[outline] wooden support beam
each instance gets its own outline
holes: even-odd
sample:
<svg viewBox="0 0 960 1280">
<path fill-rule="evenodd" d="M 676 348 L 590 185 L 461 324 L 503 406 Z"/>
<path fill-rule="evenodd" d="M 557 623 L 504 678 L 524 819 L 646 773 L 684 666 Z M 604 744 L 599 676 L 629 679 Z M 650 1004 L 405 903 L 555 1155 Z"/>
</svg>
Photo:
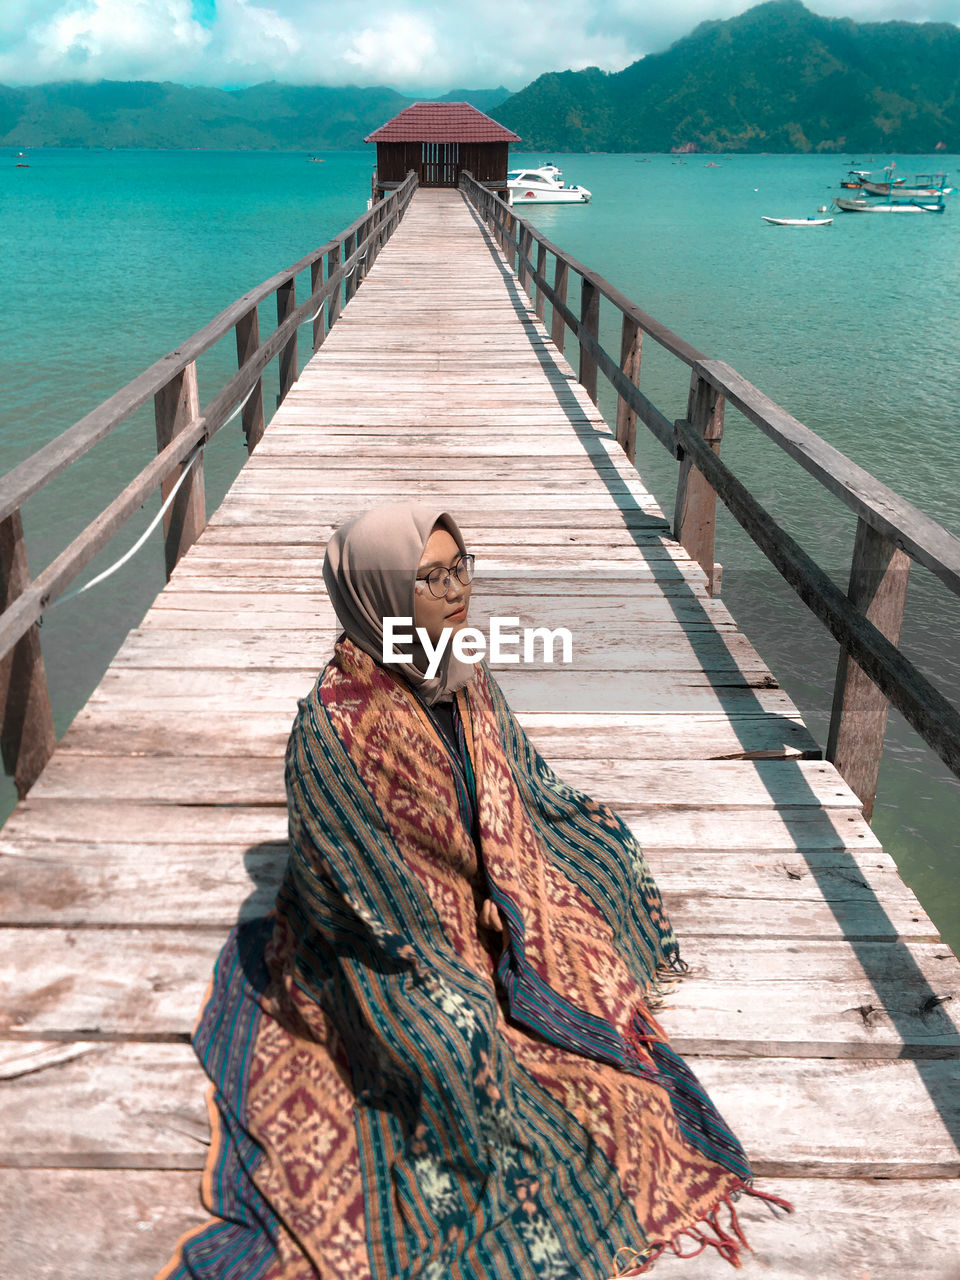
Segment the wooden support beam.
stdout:
<svg viewBox="0 0 960 1280">
<path fill-rule="evenodd" d="M 673 536 L 701 566 L 708 578 L 708 590 L 712 596 L 718 596 L 720 588 L 720 570 L 714 559 L 717 492 L 696 468 L 689 456 L 681 456 L 674 512 Z M 724 399 L 704 378 L 693 372 L 690 383 L 687 420 L 715 453 L 719 453 L 723 427 Z"/>
<path fill-rule="evenodd" d="M 279 392 L 277 400 L 277 407 L 281 404 L 296 379 L 297 369 L 297 334 L 296 329 L 284 345 L 279 356 Z M 277 321 L 279 327 L 296 309 L 296 278 L 291 278 L 279 287 L 276 294 L 277 304 Z"/>
<path fill-rule="evenodd" d="M 347 262 L 356 249 L 358 239 L 357 232 L 345 236 L 343 243 L 343 261 Z M 345 301 L 349 302 L 355 294 L 357 286 L 357 270 L 353 269 L 346 278 L 345 287 Z"/>
<path fill-rule="evenodd" d="M 328 331 L 332 329 L 341 312 L 342 304 L 342 286 L 338 285 L 329 298 L 327 320 Z M 341 246 L 338 242 L 327 254 L 327 277 L 328 281 L 334 277 L 341 264 Z"/>
<path fill-rule="evenodd" d="M 826 754 L 862 802 L 865 819 L 869 820 L 873 811 L 889 705 L 888 699 L 841 646 L 834 690 L 833 705 Z M 858 520 L 848 594 L 851 601 L 894 646 L 899 643 L 910 568 L 910 557 L 875 530 L 862 517 Z"/>
<path fill-rule="evenodd" d="M 0 747 L 5 773 L 13 777 L 19 798 L 24 799 L 56 748 L 56 741 L 38 629 L 35 623 L 12 649 L 0 658 Z M 21 513 L 18 509 L 0 522 L 0 614 L 25 590 L 30 581 L 23 532 Z"/>
<path fill-rule="evenodd" d="M 554 284 L 553 288 L 554 298 L 552 309 L 551 339 L 562 357 L 564 351 L 566 331 L 565 319 L 559 306 L 565 306 L 567 295 L 569 269 L 565 260 L 558 256 L 555 260 Z"/>
<path fill-rule="evenodd" d="M 621 371 L 633 383 L 638 382 L 641 368 L 642 346 L 642 331 L 634 319 L 624 314 L 622 321 L 620 364 Z M 616 437 L 631 463 L 635 463 L 637 412 L 619 395 L 617 410 Z"/>
<path fill-rule="evenodd" d="M 580 322 L 584 329 L 594 341 L 598 341 L 600 293 L 592 281 L 585 277 L 581 281 L 581 295 Z M 579 381 L 596 406 L 598 398 L 597 387 L 597 362 L 582 340 L 580 344 Z"/>
<path fill-rule="evenodd" d="M 356 244 L 358 249 L 364 246 L 357 262 L 355 274 L 356 288 L 360 285 L 365 277 L 370 265 L 371 253 L 371 247 L 368 241 L 372 224 L 372 211 L 358 229 L 356 237 Z"/>
<path fill-rule="evenodd" d="M 263 435 L 265 424 L 263 401 L 262 379 L 258 379 L 242 410 L 241 419 L 249 454 L 253 452 Z M 254 356 L 260 344 L 258 310 L 255 306 L 238 320 L 236 327 L 236 337 L 238 368 L 242 368 L 246 361 Z"/>
<path fill-rule="evenodd" d="M 202 451 L 164 517 L 165 555 L 166 573 L 168 580 L 180 558 L 198 538 L 206 523 Z M 200 415 L 196 365 L 191 362 L 155 394 L 155 413 L 157 448 L 159 454 L 182 432 L 198 421 Z M 161 494 L 164 502 L 183 471 L 183 463 L 161 483 Z"/>
<path fill-rule="evenodd" d="M 545 244 L 541 241 L 538 242 L 536 271 L 541 278 L 545 277 L 547 252 Z M 536 300 L 536 313 L 541 322 L 544 322 L 546 298 L 542 287 L 538 284 Z"/>
<path fill-rule="evenodd" d="M 325 324 L 322 303 L 313 321 L 313 351 L 318 351 L 323 342 L 325 337 Z M 316 294 L 323 282 L 323 263 L 321 258 L 311 264 L 311 295 Z"/>
<path fill-rule="evenodd" d="M 524 224 L 520 232 L 520 241 L 518 251 L 518 275 L 520 286 L 529 295 L 531 291 L 531 279 L 529 262 L 531 257 L 533 238 L 530 228 Z"/>
<path fill-rule="evenodd" d="M 367 263 L 368 271 L 376 260 L 384 240 L 383 211 L 375 204 L 371 212 L 371 226 L 370 231 L 371 237 Z"/>
</svg>

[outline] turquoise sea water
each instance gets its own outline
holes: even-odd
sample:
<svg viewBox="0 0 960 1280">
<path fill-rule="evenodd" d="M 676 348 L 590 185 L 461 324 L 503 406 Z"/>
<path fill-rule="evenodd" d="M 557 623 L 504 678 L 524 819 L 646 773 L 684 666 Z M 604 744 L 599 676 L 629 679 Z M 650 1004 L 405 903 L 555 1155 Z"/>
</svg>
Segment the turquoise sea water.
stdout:
<svg viewBox="0 0 960 1280">
<path fill-rule="evenodd" d="M 560 156 L 566 179 L 592 189 L 591 205 L 522 209 L 553 239 L 709 356 L 725 360 L 814 430 L 956 533 L 960 531 L 958 509 L 960 195 L 942 217 L 836 215 L 832 228 L 770 228 L 760 215 L 806 216 L 830 201 L 848 160 L 879 169 L 890 157 L 753 156 L 701 157 Z M 246 290 L 327 239 L 361 213 L 370 190 L 371 153 L 327 153 L 314 165 L 301 153 L 125 152 L 50 150 L 28 154 L 29 168 L 17 169 L 15 153 L 0 150 L 0 241 L 3 251 L 0 363 L 0 472 L 51 439 Z M 873 826 L 954 948 L 960 950 L 960 877 L 957 873 L 960 785 L 896 714 L 892 713 Z M 837 653 L 835 644 L 724 512 L 717 531 L 724 600 L 824 742 Z M 62 733 L 163 583 L 162 553 L 154 540 L 109 583 L 46 615 L 42 634 L 57 728 Z M 735 413 L 728 411 L 722 455 L 839 584 L 846 586 L 855 519 Z M 24 511 L 31 565 L 36 572 L 120 489 L 154 450 L 152 414 L 147 408 L 30 503 Z M 930 574 L 913 569 L 902 646 L 949 693 L 960 689 L 960 607 Z M 687 370 L 647 344 L 643 388 L 670 419 L 685 413 Z M 215 438 L 206 461 L 207 508 L 212 511 L 246 456 L 236 425 Z M 639 439 L 638 469 L 670 515 L 676 466 L 651 436 Z M 228 343 L 199 361 L 201 402 L 218 388 L 234 359 Z M 154 499 L 93 565 L 94 573 L 133 542 L 158 506 Z M 960 179 L 960 157 L 896 157 L 901 174 L 941 167 Z M 619 351 L 619 333 L 611 316 L 602 323 L 608 351 Z M 13 807 L 12 786 L 3 781 L 0 819 Z M 610 421 L 612 398 L 600 400 Z M 516 164 L 543 160 L 517 154 Z"/>
</svg>

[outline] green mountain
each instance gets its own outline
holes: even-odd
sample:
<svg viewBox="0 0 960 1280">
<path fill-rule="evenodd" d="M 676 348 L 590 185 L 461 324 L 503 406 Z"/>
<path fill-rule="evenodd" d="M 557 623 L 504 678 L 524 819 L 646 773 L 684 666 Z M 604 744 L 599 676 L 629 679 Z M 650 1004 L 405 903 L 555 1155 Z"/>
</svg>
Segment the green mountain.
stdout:
<svg viewBox="0 0 960 1280">
<path fill-rule="evenodd" d="M 816 16 L 797 0 L 772 0 L 730 20 L 705 22 L 662 53 L 651 54 L 615 74 L 592 69 L 543 75 L 490 114 L 522 136 L 525 149 L 557 151 L 668 151 L 675 149 L 790 152 L 829 151 L 874 151 L 931 152 L 935 147 L 960 152 L 960 29 L 948 23 L 862 23 Z"/>
<path fill-rule="evenodd" d="M 503 85 L 491 90 L 471 90 L 455 89 L 434 100 L 441 102 L 468 102 L 480 110 L 488 114 L 511 96 L 509 91 Z"/>
<path fill-rule="evenodd" d="M 506 90 L 453 90 L 437 101 L 469 101 L 520 134 L 525 148 L 540 151 L 822 151 L 901 152 L 960 151 L 960 29 L 947 23 L 861 23 L 815 16 L 798 0 L 770 0 L 731 20 L 705 22 L 664 52 L 651 54 L 614 74 L 592 69 L 545 74 L 512 97 Z M 329 150 L 361 147 L 363 137 L 415 100 L 388 88 L 293 86 L 272 82 L 236 90 L 192 88 L 170 83 L 104 81 L 94 84 L 67 82 L 20 88 L 0 86 L 0 145 L 16 147 L 74 146 Z"/>
<path fill-rule="evenodd" d="M 19 88 L 0 86 L 0 145 L 13 147 L 80 146 L 170 148 L 331 150 L 363 147 L 362 138 L 415 100 L 386 87 L 302 87 L 270 82 L 238 90 L 191 88 L 171 83 L 102 81 L 94 84 L 66 82 Z M 460 90 L 444 96 L 445 101 L 469 101 L 486 111 L 510 96 L 503 87 L 493 90 Z"/>
</svg>

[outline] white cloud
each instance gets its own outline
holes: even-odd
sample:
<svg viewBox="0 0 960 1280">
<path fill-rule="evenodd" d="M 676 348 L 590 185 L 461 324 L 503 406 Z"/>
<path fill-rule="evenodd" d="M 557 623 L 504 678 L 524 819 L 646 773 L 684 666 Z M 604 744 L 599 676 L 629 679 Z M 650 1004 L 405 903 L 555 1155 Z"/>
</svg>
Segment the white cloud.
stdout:
<svg viewBox="0 0 960 1280">
<path fill-rule="evenodd" d="M 170 79 L 186 83 L 236 86 L 269 79 L 313 84 L 389 84 L 404 90 L 491 87 L 502 82 L 515 90 L 544 72 L 593 65 L 614 71 L 684 35 L 705 18 L 728 18 L 750 7 L 750 0 L 675 0 L 669 5 L 653 6 L 646 0 L 483 0 L 471 6 L 432 0 L 360 0 L 352 6 L 333 0 L 216 0 L 215 17 L 196 21 L 190 0 L 0 0 L 0 82 L 25 84 L 56 79 Z M 806 0 L 817 13 L 874 21 L 892 19 L 960 21 L 960 0 Z"/>
<path fill-rule="evenodd" d="M 217 67 L 217 74 L 212 78 L 204 74 L 204 63 L 196 67 L 191 82 L 217 83 L 250 83 L 266 79 L 286 79 L 284 68 L 299 66 L 305 49 L 304 31 L 276 8 L 257 5 L 245 0 L 218 0 L 216 20 L 212 29 L 214 40 L 209 53 L 210 68 Z"/>
<path fill-rule="evenodd" d="M 361 81 L 391 81 L 403 83 L 432 78 L 436 70 L 438 46 L 431 23 L 421 15 L 405 12 L 386 15 L 382 21 L 359 32 L 343 52 L 344 61 L 357 69 Z"/>
<path fill-rule="evenodd" d="M 189 0 L 81 0 L 64 6 L 30 24 L 12 50 L 5 47 L 0 54 L 0 78 L 24 82 L 29 79 L 159 78 L 173 75 L 180 66 L 199 62 L 210 39 L 209 33 L 193 19 Z"/>
</svg>

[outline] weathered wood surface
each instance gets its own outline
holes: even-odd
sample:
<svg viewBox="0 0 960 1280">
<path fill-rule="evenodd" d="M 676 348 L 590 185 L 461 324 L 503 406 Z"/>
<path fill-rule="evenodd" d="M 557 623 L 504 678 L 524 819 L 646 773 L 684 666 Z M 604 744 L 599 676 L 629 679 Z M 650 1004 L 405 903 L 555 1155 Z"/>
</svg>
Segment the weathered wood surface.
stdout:
<svg viewBox="0 0 960 1280">
<path fill-rule="evenodd" d="M 338 523 L 375 502 L 414 495 L 437 500 L 455 515 L 481 563 L 471 616 L 516 615 L 520 626 L 568 626 L 575 634 L 574 667 L 495 668 L 513 708 L 560 777 L 615 805 L 645 849 L 692 970 L 665 998 L 659 1017 L 745 1143 L 765 1187 L 796 1202 L 797 1214 L 777 1223 L 763 1206 L 739 1205 L 758 1258 L 746 1264 L 776 1280 L 893 1280 L 909 1274 L 954 1280 L 960 1181 L 958 1094 L 960 968 L 786 695 L 721 601 L 709 598 L 704 571 L 670 538 L 668 523 L 510 275 L 506 276 L 457 195 L 422 193 L 286 399 L 234 487 L 120 653 L 32 791 L 0 832 L 0 1193 L 19 1206 L 12 1229 L 0 1234 L 0 1274 L 108 1279 L 155 1273 L 182 1232 L 203 1219 L 196 1195 L 207 1135 L 202 1074 L 187 1043 L 216 951 L 231 924 L 269 911 L 284 863 L 287 836 L 281 763 L 290 723 L 338 634 L 320 574 L 324 543 Z M 726 1274 L 725 1263 L 663 1259 L 657 1272 L 702 1280 Z"/>
<path fill-rule="evenodd" d="M 669 759 L 820 758 L 820 748 L 800 719 L 767 715 L 761 709 L 742 715 L 599 714 L 566 715 L 532 714 L 525 716 L 525 729 L 539 750 L 549 758 L 572 755 L 583 759 L 609 756 L 611 730 L 619 730 L 616 750 L 620 759 Z M 286 708 L 275 711 L 228 711 L 192 718 L 189 735 L 184 732 L 184 715 L 177 711 L 130 712 L 119 729 L 108 705 L 85 706 L 59 744 L 60 754 L 113 755 L 123 751 L 132 756 L 282 756 L 291 723 Z M 182 634 L 177 637 L 187 653 L 193 652 Z M 184 615 L 187 621 L 205 616 L 192 613 Z"/>
<path fill-rule="evenodd" d="M 947 1059 L 955 1065 L 960 1052 L 960 1036 L 948 1002 L 958 983 L 957 960 L 931 943 L 840 941 L 839 929 L 830 943 L 778 937 L 741 938 L 703 933 L 698 906 L 686 914 L 685 950 L 692 970 L 666 999 L 662 1012 L 677 1048 L 686 1053 L 793 1059 L 798 1057 Z M 25 955 L 40 955 L 0 1019 L 0 1031 L 7 1040 L 112 1040 L 130 1037 L 159 1042 L 187 1041 L 223 932 L 239 919 L 263 913 L 264 892 L 257 903 L 241 902 L 233 913 L 222 909 L 213 925 L 172 927 L 169 923 L 137 929 L 21 927 L 2 942 L 0 969 L 7 983 L 16 975 Z M 202 873 L 199 881 L 207 893 L 216 892 L 212 876 Z M 263 868 L 247 857 L 250 874 L 261 876 Z M 827 978 L 815 972 L 815 964 L 826 966 Z"/>
<path fill-rule="evenodd" d="M 947 1126 L 956 1118 L 960 1065 L 955 1061 L 865 1061 L 828 1064 L 818 1059 L 733 1059 L 712 1057 L 697 1061 L 698 1075 L 753 1154 L 753 1166 L 758 1176 L 948 1178 L 960 1175 L 960 1160 Z M 75 1045 L 75 1056 L 9 1079 L 0 1100 L 0 1167 L 176 1169 L 202 1168 L 208 1143 L 203 1073 L 189 1045 L 87 1042 Z M 892 1104 L 896 1117 L 881 1135 L 873 1134 L 874 1108 Z M 944 1119 L 929 1107 L 930 1092 L 939 1098 L 948 1114 Z M 755 1105 L 759 1093 L 776 1099 L 764 1112 Z M 46 1104 L 50 1079 L 56 1079 L 56 1106 Z M 42 1120 L 30 1118 L 41 1110 Z"/>
<path fill-rule="evenodd" d="M 956 1280 L 956 1221 L 960 1214 L 960 1181 L 780 1178 L 760 1178 L 756 1187 L 794 1202 L 796 1214 L 776 1219 L 762 1202 L 742 1199 L 737 1208 L 754 1252 L 744 1272 L 777 1276 L 779 1280 L 864 1280 L 864 1257 L 869 1258 L 869 1280 L 904 1280 L 903 1257 L 909 1256 L 915 1275 L 928 1280 Z M 0 1273 L 39 1280 L 92 1275 L 99 1280 L 129 1280 L 152 1275 L 167 1259 L 182 1232 L 207 1220 L 202 1208 L 193 1205 L 197 1174 L 191 1171 L 0 1169 L 0 1194 L 6 1204 L 16 1201 L 19 1210 L 0 1237 Z M 685 1263 L 668 1255 L 657 1264 L 663 1275 L 678 1280 L 729 1280 L 729 1264 L 706 1255 Z"/>
</svg>

